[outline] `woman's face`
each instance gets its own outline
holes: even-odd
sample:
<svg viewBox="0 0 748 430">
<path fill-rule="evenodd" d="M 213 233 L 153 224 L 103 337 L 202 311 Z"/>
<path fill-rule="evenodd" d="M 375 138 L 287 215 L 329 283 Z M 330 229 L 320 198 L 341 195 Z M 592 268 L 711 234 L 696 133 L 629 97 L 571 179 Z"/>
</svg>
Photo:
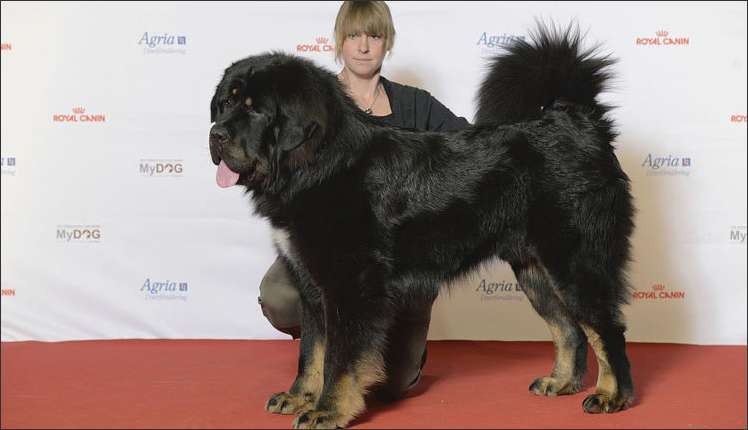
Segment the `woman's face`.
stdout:
<svg viewBox="0 0 748 430">
<path fill-rule="evenodd" d="M 371 77 L 380 70 L 385 56 L 384 45 L 384 38 L 378 35 L 369 35 L 363 32 L 350 33 L 343 42 L 342 51 L 342 56 L 345 67 L 358 76 L 365 78 Z"/>
</svg>

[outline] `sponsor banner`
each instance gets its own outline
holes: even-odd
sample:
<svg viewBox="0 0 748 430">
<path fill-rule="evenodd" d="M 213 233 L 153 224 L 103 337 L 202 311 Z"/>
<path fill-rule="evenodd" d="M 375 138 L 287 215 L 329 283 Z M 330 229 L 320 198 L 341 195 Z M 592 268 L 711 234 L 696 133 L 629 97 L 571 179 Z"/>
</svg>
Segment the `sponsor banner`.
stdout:
<svg viewBox="0 0 748 430">
<path fill-rule="evenodd" d="M 140 159 L 138 170 L 139 174 L 144 177 L 182 177 L 184 170 L 184 161 L 180 159 Z"/>
<path fill-rule="evenodd" d="M 730 228 L 729 239 L 730 243 L 734 244 L 745 245 L 746 243 L 747 226 L 733 226 Z"/>
<path fill-rule="evenodd" d="M 317 36 L 313 42 L 304 42 L 296 44 L 295 52 L 300 53 L 334 53 L 335 48 L 331 41 L 328 37 L 322 36 Z"/>
<path fill-rule="evenodd" d="M 634 300 L 643 301 L 672 300 L 681 300 L 686 298 L 686 291 L 676 291 L 667 289 L 664 283 L 657 283 L 652 285 L 649 290 L 635 290 L 632 295 Z"/>
<path fill-rule="evenodd" d="M 665 30 L 657 30 L 654 36 L 635 37 L 635 46 L 688 46 L 690 43 L 690 38 L 681 35 L 677 36 L 671 34 Z"/>
<path fill-rule="evenodd" d="M 2 156 L 0 159 L 0 172 L 4 175 L 15 175 L 16 171 L 17 158 L 14 156 Z"/>
<path fill-rule="evenodd" d="M 143 294 L 145 300 L 171 300 L 186 301 L 189 294 L 189 289 L 188 282 L 184 281 L 161 280 L 146 278 L 140 287 L 140 290 Z"/>
<path fill-rule="evenodd" d="M 482 279 L 473 291 L 479 296 L 481 302 L 498 301 L 522 301 L 525 297 L 521 288 L 517 282 L 503 280 L 495 282 L 484 279 Z"/>
<path fill-rule="evenodd" d="M 142 47 L 144 54 L 187 54 L 187 37 L 184 35 L 179 35 L 167 33 L 150 33 L 146 31 L 140 37 L 138 41 L 138 46 Z"/>
<path fill-rule="evenodd" d="M 645 169 L 647 176 L 658 176 L 662 175 L 679 176 L 689 176 L 694 166 L 694 161 L 692 157 L 679 155 L 667 154 L 658 154 L 648 153 L 640 165 Z"/>
<path fill-rule="evenodd" d="M 478 37 L 475 45 L 479 48 L 479 55 L 482 57 L 490 57 L 504 52 L 505 48 L 518 40 L 525 41 L 525 35 L 518 35 L 509 33 L 489 32 L 483 31 Z"/>
<path fill-rule="evenodd" d="M 97 123 L 106 122 L 106 115 L 99 113 L 88 113 L 84 107 L 79 106 L 71 108 L 72 113 L 61 113 L 52 115 L 52 119 L 53 123 L 88 123 L 95 122 Z"/>
<path fill-rule="evenodd" d="M 102 240 L 102 225 L 58 225 L 56 231 L 56 239 L 58 243 L 100 243 Z"/>
</svg>

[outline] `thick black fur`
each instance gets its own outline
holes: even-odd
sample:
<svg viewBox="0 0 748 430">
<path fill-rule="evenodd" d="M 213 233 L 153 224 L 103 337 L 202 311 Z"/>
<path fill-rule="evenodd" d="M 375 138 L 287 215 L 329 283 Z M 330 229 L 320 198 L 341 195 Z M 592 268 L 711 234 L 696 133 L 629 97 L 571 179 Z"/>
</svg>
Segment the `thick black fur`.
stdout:
<svg viewBox="0 0 748 430">
<path fill-rule="evenodd" d="M 582 50 L 578 31 L 539 28 L 531 43 L 519 42 L 495 60 L 479 92 L 476 125 L 458 133 L 416 132 L 386 128 L 355 107 L 334 75 L 306 60 L 278 53 L 258 55 L 234 63 L 226 71 L 212 101 L 211 155 L 216 165 L 221 160 L 241 175 L 239 181 L 251 194 L 257 213 L 288 235 L 289 245 L 278 248 L 299 278 L 304 313 L 298 378 L 287 395 L 307 396 L 308 405 L 294 424 L 299 427 L 323 427 L 347 424 L 360 410 L 345 411 L 339 395 L 346 374 L 363 381 L 383 379 L 360 361 L 385 363 L 385 380 L 398 352 L 388 348 L 388 336 L 412 310 L 430 306 L 442 285 L 497 257 L 509 263 L 534 307 L 552 329 L 558 357 L 551 376 L 534 381 L 530 388 L 537 394 L 551 395 L 578 392 L 586 366 L 586 340 L 594 347 L 602 370 L 597 391 L 583 402 L 586 412 L 614 412 L 632 404 L 633 390 L 619 306 L 628 300 L 626 274 L 634 212 L 628 178 L 619 165 L 611 145 L 616 133 L 606 107 L 595 100 L 607 81 L 611 59 Z M 324 345 L 324 384 L 319 395 L 301 391 L 315 341 Z"/>
</svg>

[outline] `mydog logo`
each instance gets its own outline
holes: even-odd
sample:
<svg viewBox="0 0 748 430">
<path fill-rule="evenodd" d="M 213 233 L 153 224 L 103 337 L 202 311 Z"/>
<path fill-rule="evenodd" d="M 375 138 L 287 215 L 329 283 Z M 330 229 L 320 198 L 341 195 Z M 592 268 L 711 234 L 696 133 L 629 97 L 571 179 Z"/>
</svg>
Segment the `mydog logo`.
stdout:
<svg viewBox="0 0 748 430">
<path fill-rule="evenodd" d="M 0 170 L 3 175 L 15 175 L 16 169 L 16 156 L 7 156 L 9 157 L 2 156 L 0 159 Z"/>
<path fill-rule="evenodd" d="M 489 282 L 484 279 L 483 278 L 474 291 L 480 295 L 481 301 L 494 300 L 522 300 L 523 295 L 520 287 L 518 283 L 503 280 L 499 282 Z"/>
<path fill-rule="evenodd" d="M 654 37 L 635 37 L 635 44 L 638 46 L 680 46 L 689 45 L 689 37 L 677 37 L 670 35 L 668 31 L 664 30 L 657 30 Z"/>
<path fill-rule="evenodd" d="M 94 114 L 86 113 L 86 108 L 79 106 L 72 108 L 72 114 L 53 114 L 52 116 L 53 122 L 66 122 L 70 123 L 85 122 L 105 122 L 107 117 L 103 114 Z"/>
<path fill-rule="evenodd" d="M 504 33 L 498 34 L 491 34 L 487 32 L 483 32 L 479 37 L 476 44 L 480 49 L 481 55 L 489 56 L 494 55 L 500 52 L 505 48 L 518 40 L 525 41 L 525 36 Z"/>
<path fill-rule="evenodd" d="M 741 123 L 745 124 L 747 120 L 747 119 L 745 114 L 741 115 L 731 115 L 730 120 L 730 122 L 735 123 Z"/>
<path fill-rule="evenodd" d="M 746 244 L 747 226 L 732 226 L 730 230 L 730 243 L 744 245 Z"/>
<path fill-rule="evenodd" d="M 150 177 L 179 177 L 183 176 L 183 160 L 155 159 L 141 159 L 139 165 L 139 171 L 141 176 Z"/>
<path fill-rule="evenodd" d="M 315 43 L 303 43 L 297 44 L 296 48 L 296 52 L 334 52 L 335 49 L 334 46 L 329 43 L 329 38 L 323 36 L 319 36 L 315 38 Z"/>
<path fill-rule="evenodd" d="M 664 283 L 657 283 L 652 285 L 650 291 L 640 291 L 638 290 L 633 293 L 633 298 L 636 300 L 658 300 L 681 299 L 685 298 L 685 291 L 668 291 Z"/>
<path fill-rule="evenodd" d="M 0 51 L 8 51 L 12 50 L 12 44 L 10 43 L 0 43 Z"/>
<path fill-rule="evenodd" d="M 187 38 L 183 35 L 172 35 L 167 33 L 159 34 L 150 34 L 146 31 L 142 35 L 138 41 L 138 45 L 143 47 L 144 51 L 144 54 L 172 54 L 176 53 L 181 54 L 186 54 Z"/>
<path fill-rule="evenodd" d="M 58 242 L 73 243 L 99 243 L 102 238 L 102 229 L 100 225 L 57 225 L 56 236 Z"/>
<path fill-rule="evenodd" d="M 189 290 L 187 282 L 181 281 L 180 282 L 168 280 L 163 281 L 153 280 L 147 277 L 139 290 L 144 293 L 145 300 L 182 300 L 186 302 Z"/>
<path fill-rule="evenodd" d="M 693 166 L 693 161 L 692 157 L 674 156 L 670 154 L 666 156 L 660 156 L 649 153 L 642 162 L 641 166 L 646 169 L 648 176 L 667 175 L 679 175 L 688 176 Z"/>
</svg>

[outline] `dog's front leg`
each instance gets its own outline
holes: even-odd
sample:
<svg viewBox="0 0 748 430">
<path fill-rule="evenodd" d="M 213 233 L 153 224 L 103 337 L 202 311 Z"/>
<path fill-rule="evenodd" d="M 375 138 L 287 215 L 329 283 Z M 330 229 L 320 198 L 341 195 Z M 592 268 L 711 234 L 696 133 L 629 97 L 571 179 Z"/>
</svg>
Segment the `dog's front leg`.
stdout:
<svg viewBox="0 0 748 430">
<path fill-rule="evenodd" d="M 323 309 L 319 293 L 312 290 L 308 289 L 302 291 L 301 301 L 302 305 L 302 315 L 300 349 L 297 376 L 290 389 L 286 392 L 274 393 L 267 402 L 265 407 L 269 412 L 281 414 L 297 414 L 313 408 L 317 401 L 322 390 L 323 380 L 323 367 L 325 351 Z"/>
<path fill-rule="evenodd" d="M 324 295 L 326 326 L 324 372 L 324 382 L 321 394 L 315 408 L 299 415 L 293 423 L 294 428 L 329 428 L 344 427 L 365 409 L 365 395 L 371 386 L 384 380 L 385 373 L 383 357 L 386 330 L 391 319 L 383 295 L 375 294 L 352 294 L 349 290 L 348 294 L 334 295 Z"/>
</svg>

